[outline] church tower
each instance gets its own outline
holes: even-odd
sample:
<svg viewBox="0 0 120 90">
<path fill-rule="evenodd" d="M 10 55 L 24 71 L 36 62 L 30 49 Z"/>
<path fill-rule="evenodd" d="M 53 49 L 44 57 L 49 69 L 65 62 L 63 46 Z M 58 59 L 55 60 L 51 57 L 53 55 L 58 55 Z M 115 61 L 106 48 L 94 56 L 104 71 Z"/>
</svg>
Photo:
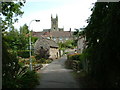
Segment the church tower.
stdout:
<svg viewBox="0 0 120 90">
<path fill-rule="evenodd" d="M 53 18 L 51 14 L 51 31 L 59 31 L 58 28 L 58 16 L 56 14 L 56 18 Z"/>
</svg>

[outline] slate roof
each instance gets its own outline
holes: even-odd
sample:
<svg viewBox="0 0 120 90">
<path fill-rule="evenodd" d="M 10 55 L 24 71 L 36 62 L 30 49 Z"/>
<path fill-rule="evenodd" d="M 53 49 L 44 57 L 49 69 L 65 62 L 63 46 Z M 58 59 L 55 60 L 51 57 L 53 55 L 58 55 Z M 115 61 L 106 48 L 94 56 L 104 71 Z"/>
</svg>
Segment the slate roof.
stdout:
<svg viewBox="0 0 120 90">
<path fill-rule="evenodd" d="M 33 36 L 36 37 L 72 37 L 73 33 L 74 32 L 66 31 L 53 31 L 49 32 L 33 32 Z"/>
<path fill-rule="evenodd" d="M 44 32 L 34 32 L 33 31 L 32 36 L 37 37 L 41 37 L 42 34 L 43 36 Z"/>
<path fill-rule="evenodd" d="M 51 34 L 50 35 L 53 37 L 71 37 L 72 33 L 69 31 L 53 31 L 49 33 Z"/>
<path fill-rule="evenodd" d="M 35 52 L 39 51 L 41 47 L 42 47 L 47 50 L 48 48 L 48 51 L 50 47 L 57 48 L 59 47 L 57 43 L 54 41 L 49 39 L 43 38 L 39 38 L 35 43 L 34 48 Z"/>
</svg>

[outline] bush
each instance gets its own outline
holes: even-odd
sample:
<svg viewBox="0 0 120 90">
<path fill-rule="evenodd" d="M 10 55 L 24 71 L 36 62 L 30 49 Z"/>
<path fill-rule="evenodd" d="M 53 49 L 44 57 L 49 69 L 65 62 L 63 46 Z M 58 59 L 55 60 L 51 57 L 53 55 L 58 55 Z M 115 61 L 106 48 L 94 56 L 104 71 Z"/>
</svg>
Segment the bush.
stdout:
<svg viewBox="0 0 120 90">
<path fill-rule="evenodd" d="M 46 59 L 44 58 L 42 58 L 38 60 L 37 58 L 37 63 L 46 63 Z M 38 55 L 37 57 L 39 57 Z"/>
<path fill-rule="evenodd" d="M 47 58 L 46 63 L 51 63 L 53 61 L 49 59 L 48 60 Z"/>
<path fill-rule="evenodd" d="M 46 63 L 46 59 L 42 58 L 40 60 L 41 63 Z"/>
<path fill-rule="evenodd" d="M 35 61 L 38 63 L 50 63 L 54 60 L 50 59 L 40 58 L 42 59 Z"/>
<path fill-rule="evenodd" d="M 39 78 L 38 74 L 34 71 L 27 71 L 21 78 L 19 82 L 21 82 L 21 88 L 33 88 L 37 85 L 39 84 Z"/>
<path fill-rule="evenodd" d="M 82 64 L 81 54 L 80 53 L 69 54 L 67 55 L 67 61 L 65 62 L 67 68 L 72 69 L 75 68 L 76 70 L 80 70 L 83 69 L 83 65 Z M 75 67 L 76 67 L 76 68 Z"/>
<path fill-rule="evenodd" d="M 40 55 L 35 55 L 35 59 L 38 60 L 42 59 L 41 58 Z"/>
<path fill-rule="evenodd" d="M 70 52 L 64 52 L 64 54 L 68 54 Z"/>
<path fill-rule="evenodd" d="M 31 51 L 28 50 L 21 50 L 17 51 L 18 56 L 22 57 L 23 58 L 29 58 L 30 56 L 29 52 Z"/>
<path fill-rule="evenodd" d="M 73 54 L 69 54 L 68 57 L 69 60 L 80 60 L 80 54 L 79 53 L 75 53 Z"/>
<path fill-rule="evenodd" d="M 43 58 L 48 59 L 50 55 L 49 54 L 49 50 L 42 47 L 41 48 L 39 51 L 39 54 L 38 54 L 41 60 Z"/>
</svg>

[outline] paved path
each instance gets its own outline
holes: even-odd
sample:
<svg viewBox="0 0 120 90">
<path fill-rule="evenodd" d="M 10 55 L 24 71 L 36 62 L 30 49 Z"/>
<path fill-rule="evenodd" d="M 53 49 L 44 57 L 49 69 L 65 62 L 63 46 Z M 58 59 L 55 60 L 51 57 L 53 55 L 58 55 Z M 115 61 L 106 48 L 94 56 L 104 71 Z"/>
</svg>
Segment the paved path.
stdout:
<svg viewBox="0 0 120 90">
<path fill-rule="evenodd" d="M 79 88 L 79 86 L 77 82 L 75 80 L 70 72 L 73 71 L 69 69 L 65 69 L 64 66 L 64 62 L 66 61 L 66 57 L 65 56 L 61 58 L 54 61 L 47 66 L 43 69 L 40 71 L 41 80 L 40 81 L 40 85 L 39 85 L 35 88 Z"/>
</svg>

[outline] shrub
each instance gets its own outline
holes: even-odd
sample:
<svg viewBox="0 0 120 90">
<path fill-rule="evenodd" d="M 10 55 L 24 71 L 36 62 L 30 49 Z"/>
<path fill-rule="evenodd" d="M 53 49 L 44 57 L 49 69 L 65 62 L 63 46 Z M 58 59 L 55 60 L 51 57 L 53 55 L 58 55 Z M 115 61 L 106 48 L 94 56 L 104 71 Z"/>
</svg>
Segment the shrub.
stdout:
<svg viewBox="0 0 120 90">
<path fill-rule="evenodd" d="M 39 85 L 39 78 L 38 74 L 34 71 L 27 71 L 21 78 L 19 82 L 21 82 L 21 88 L 34 88 L 38 83 Z"/>
<path fill-rule="evenodd" d="M 49 59 L 48 60 L 47 58 L 46 63 L 51 63 L 53 61 Z"/>
<path fill-rule="evenodd" d="M 49 50 L 42 47 L 41 48 L 39 51 L 39 56 L 41 60 L 43 58 L 48 59 L 50 55 L 49 54 Z"/>
<path fill-rule="evenodd" d="M 73 69 L 74 68 L 77 70 L 79 70 L 83 69 L 83 67 L 81 59 L 81 54 L 79 53 L 75 53 L 73 54 L 68 54 L 67 57 L 67 61 L 65 63 L 67 68 Z M 75 67 L 76 67 L 77 68 L 75 68 Z"/>
<path fill-rule="evenodd" d="M 36 54 L 35 57 L 36 60 L 40 60 L 41 58 L 41 56 Z"/>
<path fill-rule="evenodd" d="M 46 59 L 42 58 L 40 60 L 41 63 L 45 63 L 46 61 Z"/>
<path fill-rule="evenodd" d="M 64 52 L 64 54 L 68 54 L 70 52 Z"/>
<path fill-rule="evenodd" d="M 54 60 L 50 59 L 40 58 L 42 59 L 35 61 L 40 64 L 41 63 L 50 63 Z"/>
<path fill-rule="evenodd" d="M 37 58 L 37 63 L 46 63 L 46 59 L 44 58 L 42 58 L 38 60 Z"/>
<path fill-rule="evenodd" d="M 30 57 L 29 52 L 31 51 L 27 50 L 21 50 L 17 51 L 18 56 L 19 56 L 23 58 L 29 58 Z"/>
<path fill-rule="evenodd" d="M 75 53 L 73 54 L 69 54 L 68 57 L 69 60 L 80 60 L 80 54 L 79 53 Z"/>
</svg>

